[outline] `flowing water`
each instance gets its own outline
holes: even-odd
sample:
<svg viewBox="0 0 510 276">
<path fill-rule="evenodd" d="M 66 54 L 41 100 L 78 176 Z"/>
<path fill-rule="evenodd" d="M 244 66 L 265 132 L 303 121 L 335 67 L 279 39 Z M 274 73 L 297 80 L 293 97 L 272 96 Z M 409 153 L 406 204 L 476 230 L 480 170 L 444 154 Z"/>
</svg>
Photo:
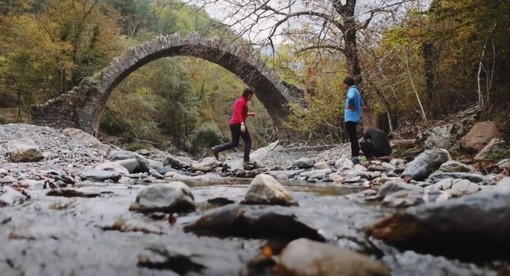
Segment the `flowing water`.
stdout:
<svg viewBox="0 0 510 276">
<path fill-rule="evenodd" d="M 186 182 L 192 188 L 197 208 L 196 212 L 178 217 L 173 225 L 166 217 L 149 217 L 139 213 L 130 212 L 128 208 L 144 185 L 90 183 L 75 187 L 81 191 L 102 194 L 93 198 L 72 198 L 47 196 L 48 189 L 30 190 L 31 199 L 21 204 L 0 208 L 0 275 L 180 275 L 171 271 L 145 268 L 137 266 L 141 255 L 147 254 L 147 248 L 162 245 L 178 248 L 187 252 L 212 252 L 209 259 L 203 260 L 226 264 L 218 271 L 179 273 L 187 275 L 238 275 L 258 252 L 265 241 L 235 238 L 198 237 L 191 233 L 184 233 L 183 227 L 199 218 L 206 211 L 216 207 L 206 200 L 222 197 L 239 203 L 243 198 L 251 179 L 236 179 L 232 178 L 207 182 Z M 319 231 L 330 242 L 378 258 L 392 269 L 394 275 L 497 275 L 498 264 L 478 265 L 408 251 L 402 252 L 381 242 L 367 239 L 360 229 L 396 210 L 382 208 L 378 205 L 365 203 L 356 193 L 356 188 L 340 187 L 330 183 L 313 184 L 289 181 L 282 184 L 293 193 L 299 203 L 299 207 L 291 207 L 300 219 Z M 139 232 L 124 232 L 106 229 L 121 220 Z"/>
</svg>

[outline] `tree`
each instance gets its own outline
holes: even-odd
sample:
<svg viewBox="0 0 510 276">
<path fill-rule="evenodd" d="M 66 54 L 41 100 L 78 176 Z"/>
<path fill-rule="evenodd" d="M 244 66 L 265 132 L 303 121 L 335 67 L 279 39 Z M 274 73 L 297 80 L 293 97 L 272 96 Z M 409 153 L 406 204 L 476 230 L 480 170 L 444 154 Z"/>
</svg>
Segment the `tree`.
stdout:
<svg viewBox="0 0 510 276">
<path fill-rule="evenodd" d="M 368 92 L 373 90 L 382 103 L 389 118 L 393 116 L 393 111 L 384 93 L 372 80 L 368 80 L 369 85 L 365 85 L 366 78 L 370 77 L 363 62 L 368 59 L 363 57 L 379 44 L 383 36 L 383 30 L 406 15 L 406 10 L 412 7 L 424 8 L 420 0 L 359 1 L 355 0 L 289 0 L 283 1 L 217 0 L 197 1 L 190 0 L 186 2 L 200 2 L 201 6 L 213 12 L 217 12 L 228 27 L 235 29 L 241 35 L 248 38 L 253 46 L 264 48 L 271 47 L 273 53 L 283 45 L 292 45 L 295 49 L 291 55 L 298 56 L 306 53 L 308 59 L 313 55 L 316 61 L 308 64 L 309 69 L 320 64 L 322 59 L 335 59 L 346 68 L 345 74 L 356 76 L 365 101 L 365 105 L 369 107 L 364 116 L 364 122 L 369 125 L 375 124 L 373 97 Z M 312 91 L 317 88 L 304 86 L 306 90 Z M 305 81 L 305 85 L 314 83 Z M 217 10 L 213 9 L 212 5 L 217 6 Z M 341 82 L 341 77 L 335 81 Z M 318 73 L 323 69 L 317 68 Z M 379 30 L 374 31 L 372 26 Z"/>
<path fill-rule="evenodd" d="M 203 7 L 218 6 L 223 11 L 221 16 L 228 26 L 238 30 L 239 34 L 249 37 L 251 42 L 260 46 L 270 45 L 274 48 L 275 42 L 293 41 L 298 37 L 307 38 L 299 42 L 307 41 L 307 43 L 301 46 L 299 51 L 318 49 L 322 51 L 339 52 L 345 56 L 349 74 L 356 76 L 360 75 L 362 68 L 359 55 L 358 34 L 369 27 L 371 22 L 383 19 L 383 15 L 394 15 L 408 0 L 400 0 L 376 1 L 372 3 L 353 0 L 289 0 L 285 1 L 241 0 L 206 0 L 197 2 Z"/>
<path fill-rule="evenodd" d="M 455 89 L 457 94 L 461 95 L 469 101 L 477 101 L 481 110 L 487 113 L 493 103 L 497 105 L 498 101 L 490 101 L 491 94 L 501 91 L 507 90 L 506 86 L 510 84 L 510 39 L 508 35 L 510 20 L 507 15 L 510 11 L 510 2 L 499 0 L 493 1 L 471 0 L 461 1 L 433 0 L 429 14 L 431 27 L 428 33 L 431 42 L 436 47 L 441 47 L 441 66 L 444 73 L 447 69 L 457 82 L 449 87 Z M 442 79 L 442 86 L 449 84 L 451 80 Z"/>
<path fill-rule="evenodd" d="M 59 82 L 58 93 L 66 92 L 79 83 L 83 78 L 91 75 L 108 64 L 113 56 L 117 55 L 123 47 L 117 35 L 118 31 L 116 23 L 117 14 L 114 10 L 103 4 L 98 0 L 48 0 L 42 12 L 33 15 L 38 20 L 40 29 L 51 43 L 59 45 L 59 49 L 55 49 L 53 53 L 58 65 L 57 69 Z"/>
</svg>

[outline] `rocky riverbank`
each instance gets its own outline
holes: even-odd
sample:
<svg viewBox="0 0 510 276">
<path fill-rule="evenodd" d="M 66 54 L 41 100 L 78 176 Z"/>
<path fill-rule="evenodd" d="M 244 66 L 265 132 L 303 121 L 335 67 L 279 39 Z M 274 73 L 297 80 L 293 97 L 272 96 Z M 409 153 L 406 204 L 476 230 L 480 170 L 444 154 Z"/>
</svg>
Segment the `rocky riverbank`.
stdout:
<svg viewBox="0 0 510 276">
<path fill-rule="evenodd" d="M 261 167 L 250 170 L 243 168 L 236 153 L 220 156 L 220 162 L 211 157 L 195 160 L 185 155 L 174 155 L 158 150 L 130 152 L 102 143 L 93 137 L 76 129 L 57 130 L 52 128 L 20 124 L 0 125 L 0 260 L 2 275 L 216 275 L 306 275 L 364 275 L 495 275 L 509 268 L 500 260 L 508 257 L 504 250 L 510 241 L 505 235 L 510 229 L 509 178 L 510 160 L 501 160 L 490 173 L 481 172 L 472 166 L 453 160 L 447 150 L 433 149 L 424 151 L 409 161 L 395 157 L 384 161 L 368 161 L 356 166 L 348 158 L 348 145 L 284 148 L 275 143 L 252 153 L 252 157 Z M 479 245 L 483 251 L 474 250 Z"/>
</svg>

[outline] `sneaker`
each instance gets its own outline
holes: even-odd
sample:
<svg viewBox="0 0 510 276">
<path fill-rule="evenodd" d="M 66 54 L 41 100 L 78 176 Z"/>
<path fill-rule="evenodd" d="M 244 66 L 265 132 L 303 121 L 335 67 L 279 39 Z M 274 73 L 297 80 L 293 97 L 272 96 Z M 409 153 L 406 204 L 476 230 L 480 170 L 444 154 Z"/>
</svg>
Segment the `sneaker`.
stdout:
<svg viewBox="0 0 510 276">
<path fill-rule="evenodd" d="M 353 157 L 351 157 L 351 161 L 355 164 L 360 164 L 361 163 L 359 157 L 355 156 Z"/>
<path fill-rule="evenodd" d="M 211 150 L 213 152 L 214 156 L 218 161 L 219 159 L 219 152 L 217 148 L 216 147 L 212 147 Z"/>
</svg>

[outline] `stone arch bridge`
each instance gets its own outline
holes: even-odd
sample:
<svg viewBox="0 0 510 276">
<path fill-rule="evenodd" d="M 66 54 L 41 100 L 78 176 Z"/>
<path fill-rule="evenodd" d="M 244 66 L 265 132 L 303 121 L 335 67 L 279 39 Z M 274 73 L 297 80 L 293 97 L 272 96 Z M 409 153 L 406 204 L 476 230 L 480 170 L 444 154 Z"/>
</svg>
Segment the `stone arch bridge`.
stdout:
<svg viewBox="0 0 510 276">
<path fill-rule="evenodd" d="M 277 127 L 281 127 L 289 115 L 288 103 L 298 102 L 302 97 L 302 91 L 291 85 L 284 83 L 277 74 L 270 70 L 264 62 L 260 60 L 260 55 L 249 51 L 247 47 L 232 45 L 224 40 L 208 40 L 194 33 L 189 38 L 182 38 L 176 35 L 168 36 L 160 36 L 137 47 L 128 49 L 122 56 L 114 58 L 110 65 L 99 74 L 82 80 L 80 84 L 69 91 L 43 104 L 31 106 L 32 123 L 57 127 L 72 127 L 80 129 L 97 136 L 101 116 L 110 95 L 114 88 L 131 73 L 147 63 L 164 57 L 181 56 L 191 56 L 203 59 L 218 64 L 238 76 L 245 84 L 254 89 L 257 97 L 267 110 Z"/>
</svg>

